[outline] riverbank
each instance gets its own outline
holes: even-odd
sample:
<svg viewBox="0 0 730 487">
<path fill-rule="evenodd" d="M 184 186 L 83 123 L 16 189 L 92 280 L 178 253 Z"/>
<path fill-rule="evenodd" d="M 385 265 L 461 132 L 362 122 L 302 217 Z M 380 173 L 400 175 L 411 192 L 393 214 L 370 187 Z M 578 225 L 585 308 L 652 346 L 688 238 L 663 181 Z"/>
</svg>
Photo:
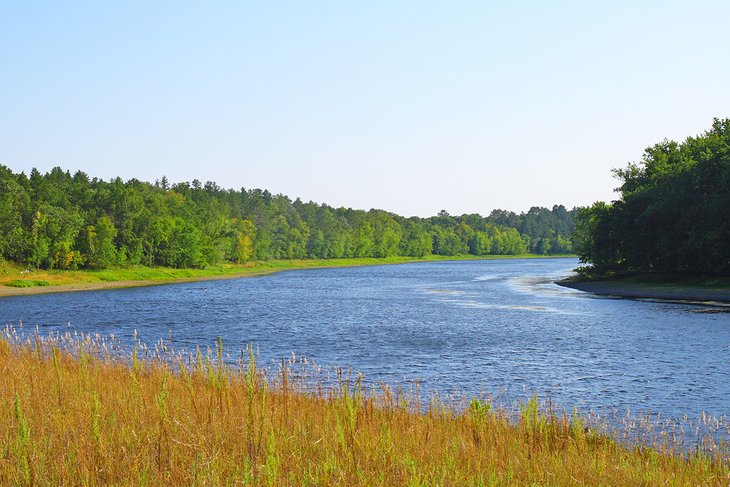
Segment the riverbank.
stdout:
<svg viewBox="0 0 730 487">
<path fill-rule="evenodd" d="M 434 398 L 430 408 L 422 409 L 416 398 L 384 386 L 374 391 L 363 387 L 359 377 L 344 375 L 339 386 L 299 383 L 286 361 L 275 375 L 265 375 L 255 364 L 253 351 L 235 368 L 222 363 L 223 349 L 192 360 L 166 361 L 145 354 L 111 355 L 103 339 L 77 336 L 49 338 L 37 335 L 32 343 L 7 332 L 0 340 L 0 368 L 13 372 L 0 375 L 0 390 L 8 391 L 0 399 L 0 448 L 4 453 L 0 468 L 0 485 L 131 484 L 164 485 L 499 485 L 724 485 L 730 472 L 725 447 L 703 442 L 686 454 L 674 452 L 671 443 L 684 444 L 683 432 L 667 431 L 665 439 L 656 446 L 640 442 L 625 446 L 608 436 L 605 425 L 592 425 L 584 416 L 559 414 L 543 409 L 534 398 L 522 406 L 517 417 L 481 399 L 454 406 Z"/>
<path fill-rule="evenodd" d="M 71 271 L 39 270 L 29 271 L 17 265 L 6 262 L 0 263 L 0 297 L 65 292 L 97 290 L 167 284 L 185 282 L 252 277 L 290 270 L 396 264 L 456 260 L 480 260 L 530 258 L 554 258 L 567 256 L 547 256 L 527 254 L 512 256 L 503 255 L 493 256 L 444 256 L 430 255 L 423 258 L 404 257 L 400 256 L 379 258 L 307 259 L 259 261 L 236 265 L 230 264 L 199 269 L 182 269 L 136 266 L 128 268 L 107 269 L 98 271 L 84 270 Z"/>
<path fill-rule="evenodd" d="M 605 279 L 584 279 L 580 275 L 557 281 L 559 285 L 591 293 L 621 297 L 687 301 L 701 303 L 730 303 L 730 278 L 710 278 L 658 275 L 637 275 L 633 276 Z"/>
</svg>

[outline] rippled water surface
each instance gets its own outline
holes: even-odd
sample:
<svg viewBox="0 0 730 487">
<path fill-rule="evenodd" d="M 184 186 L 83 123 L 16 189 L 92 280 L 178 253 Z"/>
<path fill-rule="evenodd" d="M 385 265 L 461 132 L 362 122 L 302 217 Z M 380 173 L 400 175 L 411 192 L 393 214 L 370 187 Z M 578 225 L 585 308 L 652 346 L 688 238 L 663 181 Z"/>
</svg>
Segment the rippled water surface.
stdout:
<svg viewBox="0 0 730 487">
<path fill-rule="evenodd" d="M 401 384 L 418 379 L 425 390 L 458 391 L 471 395 L 491 393 L 507 401 L 525 398 L 536 392 L 570 410 L 574 406 L 601 412 L 643 409 L 675 417 L 696 416 L 702 410 L 716 416 L 730 415 L 730 313 L 705 313 L 708 306 L 605 298 L 556 286 L 552 280 L 569 274 L 578 263 L 575 259 L 436 262 L 370 267 L 292 271 L 263 277 L 91 292 L 0 298 L 1 323 L 37 327 L 43 332 L 74 330 L 115 336 L 129 342 L 136 328 L 145 343 L 171 338 L 175 347 L 212 346 L 219 335 L 228 349 L 235 353 L 252 341 L 267 364 L 294 353 L 315 360 L 320 366 L 340 366 L 362 371 L 369 380 Z"/>
</svg>

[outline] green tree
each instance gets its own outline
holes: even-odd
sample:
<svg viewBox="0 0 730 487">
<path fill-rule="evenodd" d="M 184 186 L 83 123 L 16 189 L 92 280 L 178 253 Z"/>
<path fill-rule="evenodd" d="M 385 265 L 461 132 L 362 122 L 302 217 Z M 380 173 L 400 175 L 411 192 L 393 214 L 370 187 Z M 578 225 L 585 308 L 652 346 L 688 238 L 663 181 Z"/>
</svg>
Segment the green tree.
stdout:
<svg viewBox="0 0 730 487">
<path fill-rule="evenodd" d="M 368 217 L 372 223 L 373 233 L 373 250 L 372 255 L 379 258 L 392 256 L 398 254 L 401 240 L 403 233 L 400 226 L 388 213 L 381 211 L 371 211 Z"/>
<path fill-rule="evenodd" d="M 23 216 L 27 213 L 30 206 L 30 198 L 24 187 L 15 180 L 11 172 L 5 166 L 0 166 L 0 257 L 20 262 L 25 259 L 30 250 L 29 246 L 30 236 L 29 232 L 23 221 Z"/>
<path fill-rule="evenodd" d="M 89 252 L 87 259 L 87 264 L 90 268 L 97 269 L 103 269 L 115 263 L 117 259 L 117 249 L 113 241 L 117 235 L 117 230 L 109 217 L 104 215 L 97 219 L 95 225 L 87 227 L 88 244 Z"/>
<path fill-rule="evenodd" d="M 469 253 L 475 255 L 488 255 L 492 251 L 492 247 L 493 243 L 492 239 L 486 232 L 478 231 L 479 232 L 474 232 L 469 241 Z"/>
<path fill-rule="evenodd" d="M 413 219 L 409 219 L 403 223 L 404 235 L 401 240 L 400 249 L 401 255 L 416 257 L 423 257 L 432 253 L 433 242 L 430 234 L 425 229 L 421 223 Z"/>
<path fill-rule="evenodd" d="M 74 269 L 82 262 L 80 253 L 75 247 L 75 241 L 83 224 L 83 218 L 75 211 L 65 211 L 60 208 L 44 204 L 41 209 L 37 210 L 34 216 L 31 229 L 31 252 L 28 262 L 33 266 L 41 268 Z"/>
<path fill-rule="evenodd" d="M 96 268 L 142 264 L 153 266 L 199 267 L 223 261 L 242 262 L 252 259 L 289 258 L 388 257 L 399 254 L 420 257 L 434 253 L 446 255 L 516 252 L 526 245 L 549 253 L 568 245 L 573 213 L 560 205 L 549 209 L 537 207 L 521 214 L 497 210 L 487 217 L 474 214 L 455 216 L 443 211 L 431 218 L 406 218 L 381 210 L 362 211 L 294 200 L 259 189 L 223 189 L 213 182 L 180 182 L 171 185 L 164 176 L 156 185 L 134 179 L 124 182 L 118 177 L 105 182 L 79 171 L 74 174 L 57 167 L 45 174 L 33 169 L 28 177 L 0 166 L 0 258 L 44 268 L 73 268 L 83 264 Z M 706 242 L 721 242 L 724 234 L 715 232 Z M 640 206 L 636 201 L 624 205 L 633 211 Z M 711 204 L 722 209 L 724 201 L 721 197 Z M 658 244 L 667 247 L 673 240 L 665 237 Z M 520 233 L 522 240 L 507 232 L 510 228 Z M 707 174 L 699 172 L 696 177 L 707 179 Z M 710 245 L 702 243 L 709 254 Z"/>
<path fill-rule="evenodd" d="M 730 275 L 730 261 L 727 257 L 730 238 L 730 220 L 726 217 L 730 205 L 730 119 L 722 120 L 715 119 L 710 130 L 696 137 L 689 137 L 682 143 L 666 140 L 646 149 L 642 161 L 614 171 L 621 182 L 619 189 L 620 198 L 611 204 L 597 203 L 579 214 L 574 240 L 582 261 L 591 265 L 586 271 L 601 274 L 636 272 L 652 272 L 713 275 Z"/>
<path fill-rule="evenodd" d="M 350 256 L 355 257 L 371 257 L 374 255 L 375 247 L 375 239 L 372 224 L 363 215 L 363 218 L 356 222 L 351 235 L 351 251 Z"/>
<path fill-rule="evenodd" d="M 250 220 L 234 220 L 233 224 L 235 231 L 234 241 L 232 251 L 231 260 L 237 263 L 243 263 L 252 259 L 255 251 L 254 243 L 256 239 L 256 230 L 254 222 Z"/>
</svg>

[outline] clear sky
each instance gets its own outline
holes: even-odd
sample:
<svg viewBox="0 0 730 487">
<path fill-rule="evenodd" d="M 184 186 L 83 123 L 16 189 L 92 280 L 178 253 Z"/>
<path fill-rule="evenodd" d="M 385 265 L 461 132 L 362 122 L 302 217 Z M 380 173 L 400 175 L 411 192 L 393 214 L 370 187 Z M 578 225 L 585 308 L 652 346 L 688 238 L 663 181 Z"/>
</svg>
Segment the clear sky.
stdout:
<svg viewBox="0 0 730 487">
<path fill-rule="evenodd" d="M 560 203 L 570 207 L 614 198 L 611 169 L 640 159 L 644 148 L 665 138 L 680 140 L 708 129 L 713 117 L 730 118 L 730 1 L 497 2 L 467 1 L 120 2 L 87 2 L 1 2 L 0 7 L 0 163 L 16 171 L 47 170 L 56 165 L 106 179 L 116 176 L 153 181 L 165 174 L 171 182 L 211 179 L 224 187 L 263 188 L 308 200 L 363 209 L 382 208 L 406 215 L 430 216 L 442 208 L 452 213 L 489 213 L 494 207 L 519 211 Z"/>
</svg>

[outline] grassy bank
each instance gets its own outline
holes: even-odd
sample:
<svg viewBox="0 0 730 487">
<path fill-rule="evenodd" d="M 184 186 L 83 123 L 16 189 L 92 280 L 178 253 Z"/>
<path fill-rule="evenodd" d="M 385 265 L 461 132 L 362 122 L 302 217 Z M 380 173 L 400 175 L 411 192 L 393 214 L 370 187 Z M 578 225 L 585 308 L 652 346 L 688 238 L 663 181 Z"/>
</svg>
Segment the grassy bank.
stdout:
<svg viewBox="0 0 730 487">
<path fill-rule="evenodd" d="M 427 409 L 384 387 L 376 391 L 362 391 L 356 378 L 342 377 L 339 387 L 307 386 L 291 378 L 287 365 L 268 379 L 256 368 L 252 355 L 235 368 L 224 365 L 216 354 L 178 361 L 175 365 L 152 359 L 141 361 L 136 354 L 123 358 L 110 355 L 104 342 L 66 338 L 59 341 L 41 338 L 25 342 L 8 334 L 0 343 L 0 436 L 0 485 L 134 484 L 148 485 L 727 485 L 730 469 L 719 454 L 682 456 L 646 448 L 621 446 L 603 434 L 587 429 L 580 418 L 542 414 L 534 401 L 524 405 L 517 419 L 476 400 L 462 413 L 434 401 Z"/>
<path fill-rule="evenodd" d="M 711 301 L 726 302 L 730 303 L 730 278 L 667 275 L 647 274 L 628 276 L 621 276 L 610 278 L 587 278 L 581 275 L 557 282 L 561 285 L 593 293 L 626 297 L 693 301 L 704 302 Z"/>
<path fill-rule="evenodd" d="M 429 261 L 498 259 L 511 258 L 533 258 L 546 257 L 528 254 L 515 256 L 439 256 L 431 255 L 420 259 L 409 257 L 322 259 L 277 260 L 254 262 L 237 265 L 230 264 L 199 269 L 178 269 L 159 267 L 152 268 L 141 266 L 108 269 L 96 271 L 86 270 L 69 271 L 47 270 L 30 270 L 8 262 L 0 262 L 0 296 L 9 295 L 100 289 L 118 287 L 127 287 L 210 279 L 220 279 L 262 275 L 286 270 L 392 264 Z"/>
</svg>

